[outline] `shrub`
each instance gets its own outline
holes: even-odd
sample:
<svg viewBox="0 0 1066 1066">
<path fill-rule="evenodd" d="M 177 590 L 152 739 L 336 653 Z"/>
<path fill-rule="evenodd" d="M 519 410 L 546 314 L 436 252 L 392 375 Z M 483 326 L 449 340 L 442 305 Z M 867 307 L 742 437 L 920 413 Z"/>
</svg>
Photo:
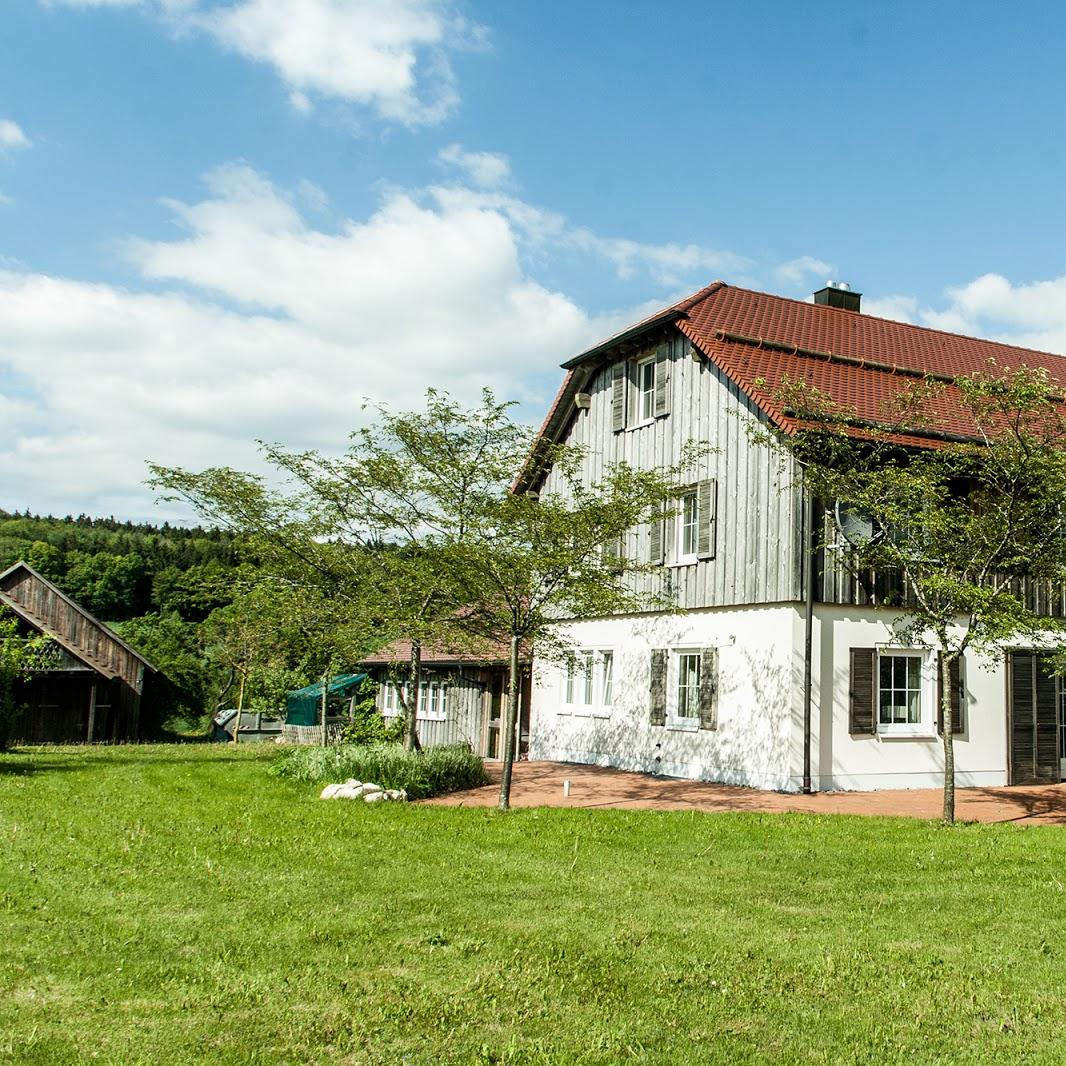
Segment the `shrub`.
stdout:
<svg viewBox="0 0 1066 1066">
<path fill-rule="evenodd" d="M 377 708 L 376 699 L 379 684 L 368 678 L 361 683 L 356 691 L 358 697 L 351 720 L 345 724 L 341 732 L 342 744 L 368 746 L 390 742 L 399 742 L 403 735 L 403 719 L 399 717 L 386 720 Z"/>
<path fill-rule="evenodd" d="M 271 768 L 272 774 L 301 783 L 322 784 L 355 778 L 364 782 L 373 782 L 387 789 L 405 789 L 410 799 L 420 799 L 488 784 L 489 780 L 481 760 L 467 745 L 428 748 L 421 752 L 409 752 L 395 744 L 382 744 L 367 746 L 343 744 L 328 747 L 303 746 L 283 750 Z"/>
</svg>

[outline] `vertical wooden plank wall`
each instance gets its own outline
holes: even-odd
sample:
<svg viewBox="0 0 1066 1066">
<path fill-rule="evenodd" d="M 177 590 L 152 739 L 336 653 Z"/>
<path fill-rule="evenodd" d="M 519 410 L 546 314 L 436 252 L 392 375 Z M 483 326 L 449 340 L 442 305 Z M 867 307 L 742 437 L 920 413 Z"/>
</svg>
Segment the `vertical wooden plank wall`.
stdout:
<svg viewBox="0 0 1066 1066">
<path fill-rule="evenodd" d="M 648 592 L 671 590 L 678 605 L 687 608 L 794 601 L 802 597 L 802 495 L 790 464 L 783 464 L 778 456 L 748 440 L 747 424 L 762 417 L 732 383 L 711 363 L 691 359 L 688 340 L 671 326 L 670 331 L 625 357 L 636 360 L 666 346 L 669 372 L 669 413 L 648 425 L 615 432 L 612 428 L 611 394 L 612 362 L 599 368 L 586 388 L 592 398 L 589 409 L 576 411 L 563 440 L 586 449 L 584 474 L 590 482 L 599 478 L 607 465 L 623 460 L 640 469 L 652 469 L 677 463 L 686 440 L 704 441 L 714 450 L 693 468 L 685 483 L 713 477 L 718 485 L 718 537 L 716 558 L 684 566 L 670 566 L 677 548 L 673 521 L 666 532 L 666 564 L 659 573 L 640 579 Z M 631 532 L 625 545 L 628 557 L 648 560 L 648 525 Z M 557 477 L 549 473 L 545 487 L 548 492 L 564 490 Z"/>
</svg>

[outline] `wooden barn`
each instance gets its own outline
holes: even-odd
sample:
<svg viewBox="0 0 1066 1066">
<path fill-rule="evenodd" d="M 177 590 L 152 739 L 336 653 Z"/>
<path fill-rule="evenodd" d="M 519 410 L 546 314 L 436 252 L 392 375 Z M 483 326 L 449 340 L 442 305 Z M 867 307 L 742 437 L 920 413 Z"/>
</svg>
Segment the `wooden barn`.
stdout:
<svg viewBox="0 0 1066 1066">
<path fill-rule="evenodd" d="M 0 603 L 16 615 L 27 634 L 39 634 L 51 639 L 55 654 L 47 656 L 47 664 L 23 684 L 19 699 L 26 706 L 12 733 L 15 740 L 33 743 L 60 743 L 134 740 L 138 735 L 145 690 L 158 674 L 150 662 L 23 561 L 0 573 Z"/>
</svg>

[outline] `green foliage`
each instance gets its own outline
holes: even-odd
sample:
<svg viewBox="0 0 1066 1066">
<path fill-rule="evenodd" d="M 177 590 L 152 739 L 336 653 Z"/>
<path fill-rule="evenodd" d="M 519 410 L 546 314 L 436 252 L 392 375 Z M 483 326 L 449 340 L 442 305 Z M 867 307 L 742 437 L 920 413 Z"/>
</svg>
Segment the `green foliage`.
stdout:
<svg viewBox="0 0 1066 1066">
<path fill-rule="evenodd" d="M 355 778 L 363 782 L 372 782 L 388 789 L 405 789 L 410 799 L 421 799 L 490 783 L 482 762 L 466 745 L 429 748 L 420 752 L 409 751 L 396 744 L 380 744 L 369 746 L 342 744 L 324 747 L 301 746 L 282 749 L 271 769 L 272 774 L 297 782 L 317 785 Z"/>
<path fill-rule="evenodd" d="M 197 726 L 205 732 L 216 700 L 224 685 L 224 675 L 204 656 L 198 627 L 173 613 L 149 614 L 114 624 L 115 631 L 165 675 L 166 681 L 162 691 L 154 694 L 156 722 L 144 724 L 155 731 L 165 728 L 184 733 Z"/>
<path fill-rule="evenodd" d="M 918 820 L 798 815 L 567 809 L 518 810 L 502 819 L 491 810 L 441 806 L 320 802 L 309 788 L 268 776 L 270 753 L 218 744 L 21 751 L 0 758 L 0 1060 L 12 1063 L 258 1066 L 280 1063 L 439 1064 L 783 1064 L 1051 1064 L 1066 1061 L 1066 999 L 1063 995 L 1065 833 L 1061 826 L 967 825 L 952 833 Z"/>
<path fill-rule="evenodd" d="M 359 686 L 356 692 L 357 699 L 352 710 L 352 718 L 342 729 L 341 737 L 345 744 L 364 746 L 400 742 L 403 737 L 403 721 L 398 718 L 386 720 L 377 708 L 376 699 L 379 685 L 368 677 Z"/>
</svg>

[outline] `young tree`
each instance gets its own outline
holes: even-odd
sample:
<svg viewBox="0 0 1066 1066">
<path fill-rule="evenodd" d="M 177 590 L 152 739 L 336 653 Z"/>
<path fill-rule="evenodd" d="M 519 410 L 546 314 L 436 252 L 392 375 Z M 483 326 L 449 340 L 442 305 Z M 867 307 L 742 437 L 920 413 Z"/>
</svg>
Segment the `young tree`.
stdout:
<svg viewBox="0 0 1066 1066">
<path fill-rule="evenodd" d="M 943 820 L 950 824 L 955 818 L 955 774 L 951 678 L 960 657 L 969 649 L 988 654 L 1022 638 L 1042 645 L 1063 628 L 1063 621 L 1036 613 L 1026 599 L 1025 588 L 1059 588 L 1066 577 L 1066 412 L 1045 371 L 1022 368 L 1005 371 L 990 365 L 987 371 L 946 383 L 923 381 L 901 391 L 877 425 L 868 424 L 805 385 L 784 381 L 779 398 L 806 426 L 792 437 L 764 431 L 757 435 L 800 462 L 809 492 L 831 505 L 836 501 L 862 520 L 856 526 L 869 532 L 852 536 L 842 562 L 855 574 L 895 575 L 899 594 L 888 602 L 900 611 L 895 627 L 901 642 L 930 644 L 937 650 L 944 774 Z M 948 433 L 937 420 L 937 413 L 951 409 L 955 429 Z M 925 446 L 901 446 L 899 438 L 907 435 Z"/>
<path fill-rule="evenodd" d="M 673 609 L 670 597 L 645 590 L 640 574 L 659 567 L 627 558 L 623 550 L 628 533 L 639 525 L 665 519 L 701 449 L 688 447 L 678 465 L 642 472 L 622 463 L 609 466 L 591 483 L 583 477 L 584 452 L 574 446 L 540 444 L 516 489 L 488 502 L 479 525 L 454 563 L 469 607 L 461 622 L 473 634 L 510 645 L 510 678 L 505 725 L 503 768 L 499 808 L 509 809 L 520 697 L 519 674 L 520 648 L 535 649 L 539 658 L 567 653 L 558 633 L 565 620 L 652 609 Z M 538 483 L 537 470 L 552 472 L 552 488 L 535 493 L 522 490 L 524 485 Z"/>
<path fill-rule="evenodd" d="M 509 404 L 498 402 L 486 389 L 479 407 L 466 411 L 445 394 L 429 390 L 424 411 L 395 413 L 379 405 L 374 423 L 352 433 L 347 449 L 339 456 L 261 444 L 265 459 L 285 481 L 281 488 L 271 488 L 260 478 L 225 468 L 196 473 L 153 466 L 153 484 L 171 496 L 189 501 L 204 518 L 243 533 L 267 575 L 289 588 L 294 611 L 309 603 L 323 624 L 318 631 L 333 644 L 340 660 L 354 661 L 400 638 L 411 642 L 410 662 L 397 668 L 407 747 L 418 747 L 417 728 L 422 646 L 428 642 L 454 643 L 463 637 L 454 620 L 464 601 L 450 561 L 479 526 L 486 507 L 503 495 L 529 447 L 530 431 L 509 419 Z M 342 619 L 348 645 L 337 648 L 336 634 Z"/>
</svg>

